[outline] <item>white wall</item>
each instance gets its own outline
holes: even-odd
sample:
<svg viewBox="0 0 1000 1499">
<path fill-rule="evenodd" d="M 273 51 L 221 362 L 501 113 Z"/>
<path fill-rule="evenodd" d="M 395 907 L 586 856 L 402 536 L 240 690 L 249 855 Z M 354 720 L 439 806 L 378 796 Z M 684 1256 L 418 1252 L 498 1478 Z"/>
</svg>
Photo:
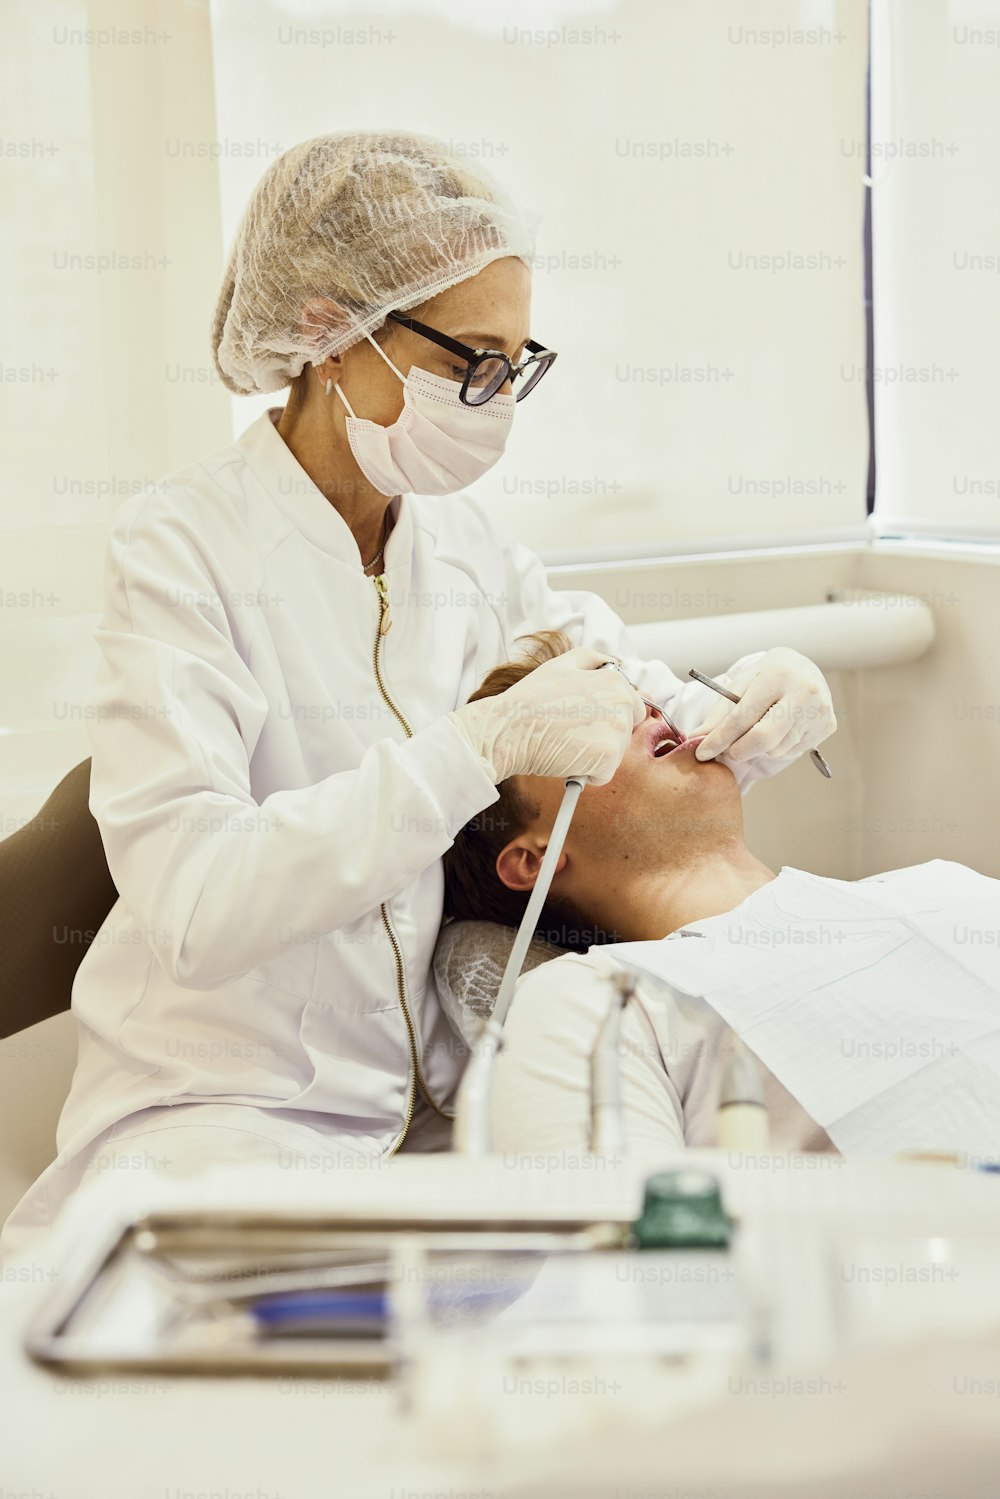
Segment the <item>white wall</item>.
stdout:
<svg viewBox="0 0 1000 1499">
<path fill-rule="evenodd" d="M 756 785 L 744 802 L 748 844 L 774 869 L 786 863 L 839 878 L 853 878 L 934 858 L 953 859 L 1000 878 L 1000 677 L 995 646 L 1000 637 L 1000 558 L 987 552 L 955 554 L 884 545 L 872 548 L 817 551 L 749 559 L 703 558 L 610 569 L 559 569 L 563 586 L 595 587 L 630 621 L 822 604 L 829 591 L 871 590 L 916 596 L 933 611 L 937 638 L 929 654 L 910 664 L 829 675 L 840 728 L 824 748 L 835 777 L 823 781 L 806 758 L 775 779 Z"/>
<path fill-rule="evenodd" d="M 936 617 L 937 641 L 928 657 L 911 665 L 859 674 L 852 691 L 851 718 L 857 742 L 863 747 L 862 803 L 856 857 L 858 874 L 916 863 L 935 856 L 958 860 L 1000 878 L 1000 672 L 996 648 L 1000 635 L 1000 560 L 988 553 L 957 555 L 884 547 L 858 556 L 856 572 L 857 586 L 888 591 L 904 589 L 929 603 Z"/>
</svg>

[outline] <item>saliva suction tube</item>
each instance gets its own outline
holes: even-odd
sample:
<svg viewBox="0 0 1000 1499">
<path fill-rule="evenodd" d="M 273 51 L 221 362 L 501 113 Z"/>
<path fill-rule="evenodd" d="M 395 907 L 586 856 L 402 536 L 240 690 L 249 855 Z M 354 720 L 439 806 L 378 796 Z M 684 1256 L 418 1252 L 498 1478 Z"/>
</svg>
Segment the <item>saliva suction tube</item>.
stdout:
<svg viewBox="0 0 1000 1499">
<path fill-rule="evenodd" d="M 583 775 L 566 779 L 564 792 L 541 864 L 505 968 L 490 1019 L 485 1022 L 463 1076 L 457 1095 L 454 1135 L 455 1148 L 465 1154 L 481 1156 L 488 1153 L 490 1144 L 489 1116 L 490 1090 L 495 1059 L 501 1047 L 503 1027 L 526 954 L 548 896 L 579 797 L 589 778 Z M 606 661 L 599 669 L 613 668 L 625 674 L 618 662 Z"/>
</svg>

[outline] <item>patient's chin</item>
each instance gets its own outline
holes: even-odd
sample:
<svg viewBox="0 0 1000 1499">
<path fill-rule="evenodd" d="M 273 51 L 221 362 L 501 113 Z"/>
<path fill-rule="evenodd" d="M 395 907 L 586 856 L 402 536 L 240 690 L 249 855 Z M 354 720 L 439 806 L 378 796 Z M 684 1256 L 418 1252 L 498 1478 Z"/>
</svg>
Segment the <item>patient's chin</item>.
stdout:
<svg viewBox="0 0 1000 1499">
<path fill-rule="evenodd" d="M 730 793 L 738 797 L 740 793 L 735 776 L 728 766 L 717 760 L 698 761 L 693 752 L 685 748 L 668 757 L 664 763 L 662 772 L 658 762 L 647 783 L 648 789 L 656 795 L 724 796 Z"/>
<path fill-rule="evenodd" d="M 730 767 L 718 760 L 699 761 L 692 755 L 677 766 L 678 777 L 683 779 L 687 786 L 693 786 L 701 794 L 709 794 L 720 797 L 731 796 L 738 800 L 740 796 L 739 787 L 734 774 Z"/>
</svg>

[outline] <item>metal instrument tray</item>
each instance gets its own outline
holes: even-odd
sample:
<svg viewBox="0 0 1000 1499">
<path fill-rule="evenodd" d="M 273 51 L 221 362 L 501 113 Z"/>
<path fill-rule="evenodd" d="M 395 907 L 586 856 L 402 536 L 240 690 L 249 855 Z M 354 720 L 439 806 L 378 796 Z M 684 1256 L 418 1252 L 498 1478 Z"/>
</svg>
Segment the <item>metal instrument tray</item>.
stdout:
<svg viewBox="0 0 1000 1499">
<path fill-rule="evenodd" d="M 311 1373 L 355 1377 L 385 1377 L 394 1371 L 402 1355 L 398 1321 L 391 1313 L 376 1334 L 262 1335 L 244 1306 L 256 1294 L 344 1285 L 360 1267 L 386 1266 L 390 1286 L 404 1246 L 415 1247 L 432 1276 L 456 1267 L 467 1282 L 489 1280 L 494 1300 L 500 1276 L 500 1301 L 517 1299 L 549 1255 L 622 1248 L 627 1230 L 621 1224 L 594 1222 L 484 1224 L 481 1218 L 424 1221 L 340 1212 L 327 1215 L 234 1211 L 156 1212 L 114 1228 L 73 1255 L 28 1327 L 25 1347 L 32 1359 L 53 1369 L 90 1375 L 113 1370 L 183 1374 Z"/>
</svg>

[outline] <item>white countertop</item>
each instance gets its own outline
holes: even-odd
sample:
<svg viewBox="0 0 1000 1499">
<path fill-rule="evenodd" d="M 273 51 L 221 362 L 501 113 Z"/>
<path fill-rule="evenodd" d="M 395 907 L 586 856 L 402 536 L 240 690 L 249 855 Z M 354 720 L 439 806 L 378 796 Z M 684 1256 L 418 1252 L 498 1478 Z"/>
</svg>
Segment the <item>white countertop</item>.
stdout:
<svg viewBox="0 0 1000 1499">
<path fill-rule="evenodd" d="M 1000 1445 L 1000 1312 L 1000 1179 L 934 1165 L 819 1165 L 820 1157 L 732 1158 L 703 1151 L 683 1158 L 721 1173 L 728 1206 L 758 1230 L 771 1284 L 796 1332 L 788 1365 L 753 1381 L 686 1380 L 676 1372 L 655 1392 L 624 1364 L 593 1369 L 589 1389 L 564 1383 L 507 1389 L 477 1413 L 472 1377 L 406 1411 L 391 1384 L 290 1377 L 172 1378 L 109 1372 L 92 1379 L 56 1375 L 32 1363 L 21 1350 L 24 1324 L 58 1280 L 60 1263 L 101 1220 L 100 1181 L 79 1194 L 49 1237 L 0 1263 L 0 1386 L 4 1390 L 0 1492 L 58 1499 L 330 1499 L 331 1495 L 360 1499 L 484 1499 L 533 1494 L 673 1499 L 731 1495 L 807 1496 L 814 1474 L 877 1472 L 920 1458 L 924 1475 L 947 1457 L 954 1482 L 941 1499 L 978 1494 L 971 1476 L 958 1488 L 952 1448 L 973 1465 Z M 444 1157 L 410 1157 L 356 1178 L 351 1201 L 442 1202 L 512 1194 L 510 1166 Z M 829 1250 L 831 1224 L 856 1254 L 840 1265 L 850 1346 L 835 1351 L 815 1291 L 818 1259 Z M 201 1199 L 219 1205 L 320 1202 L 330 1183 L 206 1181 Z M 587 1191 L 622 1206 L 637 1189 L 625 1173 L 608 1173 Z M 917 1240 L 939 1248 L 940 1274 L 912 1257 Z M 732 1487 L 750 1472 L 765 1486 Z M 154 1199 L 169 1207 L 173 1188 Z"/>
</svg>

